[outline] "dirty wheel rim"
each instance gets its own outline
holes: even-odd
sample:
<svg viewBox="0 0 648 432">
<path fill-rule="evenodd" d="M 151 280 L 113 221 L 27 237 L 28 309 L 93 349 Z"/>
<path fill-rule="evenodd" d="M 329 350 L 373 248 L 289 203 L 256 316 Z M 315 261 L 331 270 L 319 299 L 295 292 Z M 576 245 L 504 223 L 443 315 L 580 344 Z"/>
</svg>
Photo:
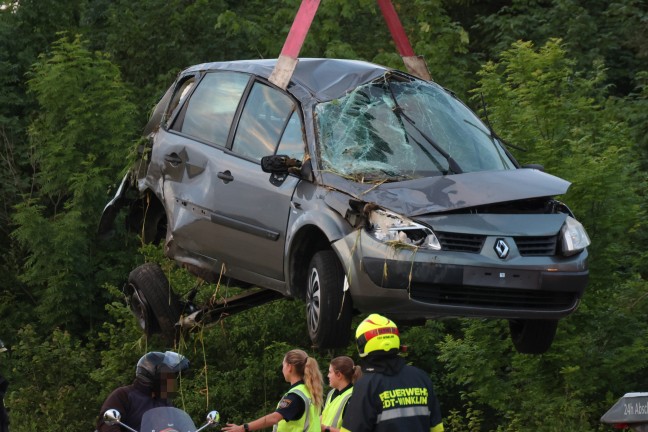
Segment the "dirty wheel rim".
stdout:
<svg viewBox="0 0 648 432">
<path fill-rule="evenodd" d="M 320 313 L 320 281 L 318 272 L 316 268 L 312 268 L 309 278 L 308 285 L 307 314 L 309 331 L 314 334 L 317 330 L 319 325 Z"/>
</svg>

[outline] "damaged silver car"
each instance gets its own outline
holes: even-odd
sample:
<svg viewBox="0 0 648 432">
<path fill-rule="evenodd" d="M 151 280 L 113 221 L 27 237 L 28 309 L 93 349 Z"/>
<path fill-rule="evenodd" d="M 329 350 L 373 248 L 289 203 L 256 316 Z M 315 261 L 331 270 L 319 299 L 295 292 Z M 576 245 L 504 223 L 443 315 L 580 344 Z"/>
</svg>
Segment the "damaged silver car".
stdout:
<svg viewBox="0 0 648 432">
<path fill-rule="evenodd" d="M 446 317 L 483 317 L 509 320 L 512 343 L 520 353 L 541 353 L 550 348 L 560 319 L 575 311 L 588 281 L 587 255 L 588 235 L 566 205 L 554 198 L 565 193 L 570 183 L 533 167 L 521 167 L 494 132 L 447 89 L 409 74 L 366 62 L 329 59 L 300 59 L 286 92 L 267 81 L 277 60 L 232 61 L 197 65 L 182 72 L 158 104 L 145 131 L 148 143 L 141 151 L 141 160 L 129 173 L 102 216 L 100 232 L 109 232 L 118 209 L 129 207 L 128 221 L 148 241 L 164 241 L 166 255 L 206 281 L 231 280 L 243 287 L 260 287 L 256 300 L 244 299 L 242 308 L 281 296 L 306 300 L 308 329 L 314 345 L 325 349 L 349 344 L 352 314 L 377 312 L 403 322 Z M 131 272 L 128 285 L 131 304 L 144 330 L 168 332 L 217 319 L 214 305 L 193 305 L 182 310 L 189 302 L 167 299 L 167 284 L 161 271 L 146 265 Z"/>
</svg>

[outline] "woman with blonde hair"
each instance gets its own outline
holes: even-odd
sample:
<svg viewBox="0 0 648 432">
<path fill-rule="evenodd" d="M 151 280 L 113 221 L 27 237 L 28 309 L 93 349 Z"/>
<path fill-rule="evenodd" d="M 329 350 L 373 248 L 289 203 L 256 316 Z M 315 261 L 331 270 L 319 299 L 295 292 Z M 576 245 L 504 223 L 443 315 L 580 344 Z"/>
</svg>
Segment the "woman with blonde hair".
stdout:
<svg viewBox="0 0 648 432">
<path fill-rule="evenodd" d="M 331 360 L 328 373 L 329 384 L 332 389 L 327 396 L 321 419 L 321 432 L 339 432 L 342 424 L 343 415 L 348 401 L 352 395 L 353 389 L 353 385 L 362 374 L 360 366 L 354 364 L 353 360 L 347 356 L 340 356 Z"/>
<path fill-rule="evenodd" d="M 244 432 L 262 429 L 274 425 L 273 431 L 280 432 L 320 432 L 320 413 L 323 402 L 323 379 L 317 361 L 302 350 L 294 349 L 285 354 L 282 364 L 282 372 L 285 379 L 291 386 L 281 399 L 275 411 L 251 422 L 242 425 L 228 424 L 221 430 L 228 432 Z"/>
</svg>

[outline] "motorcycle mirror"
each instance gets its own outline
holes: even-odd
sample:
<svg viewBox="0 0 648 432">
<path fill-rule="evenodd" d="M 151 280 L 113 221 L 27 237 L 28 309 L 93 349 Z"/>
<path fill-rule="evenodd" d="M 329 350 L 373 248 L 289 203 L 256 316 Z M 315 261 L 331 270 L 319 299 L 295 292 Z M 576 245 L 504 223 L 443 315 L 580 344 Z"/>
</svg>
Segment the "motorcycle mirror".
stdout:
<svg viewBox="0 0 648 432">
<path fill-rule="evenodd" d="M 214 410 L 210 412 L 209 412 L 206 418 L 208 422 L 213 423 L 219 423 L 220 417 L 220 415 L 218 411 Z"/>
<path fill-rule="evenodd" d="M 207 422 L 202 426 L 198 429 L 197 428 L 196 432 L 199 432 L 206 428 L 210 426 L 217 426 L 220 420 L 220 415 L 218 411 L 214 410 L 209 412 L 206 418 Z"/>
<path fill-rule="evenodd" d="M 132 432 L 138 432 L 127 425 L 121 422 L 121 415 L 119 411 L 115 409 L 108 409 L 104 414 L 103 419 L 106 424 L 111 425 L 119 425 L 127 429 Z"/>
<path fill-rule="evenodd" d="M 109 425 L 114 425 L 120 423 L 121 417 L 121 415 L 119 411 L 115 409 L 108 409 L 104 414 L 103 418 L 104 422 L 108 424 Z"/>
</svg>

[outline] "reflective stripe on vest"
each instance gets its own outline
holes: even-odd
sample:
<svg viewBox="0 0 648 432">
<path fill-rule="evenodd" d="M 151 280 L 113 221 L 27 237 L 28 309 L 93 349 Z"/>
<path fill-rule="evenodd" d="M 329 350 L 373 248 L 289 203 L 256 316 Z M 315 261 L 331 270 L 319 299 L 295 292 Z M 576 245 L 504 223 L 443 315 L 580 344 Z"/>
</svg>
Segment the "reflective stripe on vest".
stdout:
<svg viewBox="0 0 648 432">
<path fill-rule="evenodd" d="M 377 423 L 398 418 L 410 417 L 419 416 L 430 416 L 430 411 L 428 407 L 424 406 L 412 406 L 410 407 L 406 407 L 390 409 L 381 413 L 377 417 Z"/>
<path fill-rule="evenodd" d="M 325 407 L 322 416 L 322 424 L 340 429 L 342 422 L 342 414 L 346 405 L 346 403 L 352 395 L 353 387 L 351 387 L 339 395 L 332 401 L 330 401 L 335 390 L 334 388 L 328 393 Z"/>
<path fill-rule="evenodd" d="M 291 389 L 288 393 L 294 393 L 301 397 L 305 404 L 305 409 L 304 414 L 300 419 L 296 419 L 289 422 L 283 419 L 273 427 L 273 432 L 320 432 L 321 429 L 319 419 L 319 413 L 315 405 L 311 401 L 310 393 L 304 384 L 301 384 Z"/>
</svg>

